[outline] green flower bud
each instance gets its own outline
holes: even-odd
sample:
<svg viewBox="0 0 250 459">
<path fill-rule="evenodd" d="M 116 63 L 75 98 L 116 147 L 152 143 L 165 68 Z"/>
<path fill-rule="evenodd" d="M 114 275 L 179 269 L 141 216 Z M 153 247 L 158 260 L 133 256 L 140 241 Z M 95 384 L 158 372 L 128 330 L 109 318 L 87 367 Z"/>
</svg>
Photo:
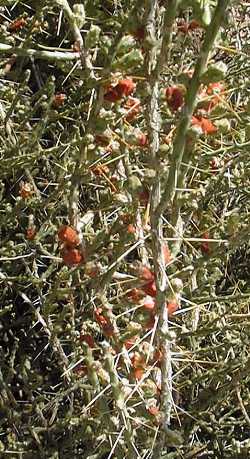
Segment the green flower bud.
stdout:
<svg viewBox="0 0 250 459">
<path fill-rule="evenodd" d="M 116 193 L 114 197 L 115 201 L 121 204 L 125 204 L 129 203 L 129 199 L 128 196 L 123 193 Z"/>
<path fill-rule="evenodd" d="M 147 380 L 142 386 L 144 393 L 145 397 L 148 398 L 152 398 L 156 396 L 157 396 L 157 389 L 158 391 L 156 384 L 151 380 Z"/>
<path fill-rule="evenodd" d="M 88 32 L 85 39 L 85 45 L 87 49 L 92 48 L 97 45 L 97 44 L 99 40 L 101 30 L 100 27 L 92 24 L 89 31 Z"/>
<path fill-rule="evenodd" d="M 171 280 L 171 284 L 172 288 L 174 291 L 174 292 L 178 292 L 182 291 L 183 287 L 183 283 L 181 279 L 179 278 L 175 278 Z"/>
<path fill-rule="evenodd" d="M 117 54 L 119 55 L 127 53 L 134 47 L 135 47 L 135 39 L 130 35 L 125 35 L 120 41 L 117 48 Z"/>
<path fill-rule="evenodd" d="M 170 145 L 169 145 L 165 143 L 164 143 L 160 145 L 159 149 L 161 157 L 163 157 L 167 155 L 170 149 Z"/>
<path fill-rule="evenodd" d="M 208 4 L 205 4 L 200 18 L 203 26 L 204 25 L 206 27 L 210 24 L 211 20 L 211 12 L 210 8 Z"/>
<path fill-rule="evenodd" d="M 206 27 L 210 24 L 211 20 L 211 10 L 207 0 L 206 2 L 199 0 L 182 0 L 180 5 L 182 9 L 192 8 L 193 10 L 193 14 L 195 19 L 199 21 L 202 25 Z"/>
<path fill-rule="evenodd" d="M 146 168 L 143 173 L 144 175 L 144 179 L 145 177 L 146 182 L 150 182 L 156 175 L 156 171 L 153 169 Z"/>
<path fill-rule="evenodd" d="M 108 55 L 109 49 L 110 48 L 112 44 L 112 40 L 106 35 L 102 36 L 102 38 L 101 42 L 102 46 L 101 49 L 104 54 Z"/>
<path fill-rule="evenodd" d="M 165 440 L 167 445 L 176 447 L 181 445 L 183 443 L 183 439 L 181 434 L 179 431 L 175 430 L 171 430 L 167 427 L 163 430 L 165 430 L 166 440 Z"/>
<path fill-rule="evenodd" d="M 136 49 L 134 49 L 119 59 L 117 59 L 113 66 L 114 69 L 119 69 L 126 70 L 136 67 L 140 66 L 143 62 L 143 56 L 140 50 Z"/>
<path fill-rule="evenodd" d="M 135 175 L 131 175 L 128 180 L 127 183 L 128 189 L 133 193 L 139 192 L 141 190 L 142 186 L 140 179 Z"/>
<path fill-rule="evenodd" d="M 151 37 L 146 37 L 143 44 L 144 48 L 145 49 L 149 50 L 154 48 L 158 46 L 159 46 L 159 41 L 158 41 L 155 39 Z"/>
<path fill-rule="evenodd" d="M 231 236 L 235 235 L 238 230 L 240 223 L 240 218 L 238 214 L 231 214 L 228 218 L 227 222 L 226 229 L 229 235 L 230 236 Z"/>
<path fill-rule="evenodd" d="M 229 120 L 225 118 L 226 119 L 216 120 L 214 124 L 215 124 L 217 128 L 220 133 L 225 134 L 229 132 L 231 128 L 231 124 Z"/>
<path fill-rule="evenodd" d="M 193 126 L 192 126 L 188 129 L 187 136 L 189 140 L 193 140 L 194 141 L 200 137 L 203 133 L 201 126 L 195 125 Z"/>
<path fill-rule="evenodd" d="M 82 4 L 74 4 L 73 7 L 73 11 L 76 23 L 79 28 L 82 28 L 85 22 L 85 12 L 84 5 Z"/>
<path fill-rule="evenodd" d="M 103 107 L 100 111 L 100 116 L 103 120 L 104 119 L 108 121 L 110 121 L 114 118 L 114 114 L 113 111 L 109 110 L 105 110 Z"/>
<path fill-rule="evenodd" d="M 224 79 L 226 75 L 227 71 L 227 65 L 223 62 L 219 62 L 209 66 L 208 68 L 201 77 L 201 83 L 206 84 L 218 82 Z"/>
<path fill-rule="evenodd" d="M 127 327 L 127 332 L 133 335 L 134 335 L 140 332 L 142 328 L 141 324 L 140 324 L 136 322 L 131 321 L 131 323 L 130 321 Z"/>
</svg>

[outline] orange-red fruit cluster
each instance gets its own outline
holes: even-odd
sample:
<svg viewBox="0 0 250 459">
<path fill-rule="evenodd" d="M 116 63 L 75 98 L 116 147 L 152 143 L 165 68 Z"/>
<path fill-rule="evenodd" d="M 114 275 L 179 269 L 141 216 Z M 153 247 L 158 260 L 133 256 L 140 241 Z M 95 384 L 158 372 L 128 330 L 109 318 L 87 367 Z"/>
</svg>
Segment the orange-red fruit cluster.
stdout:
<svg viewBox="0 0 250 459">
<path fill-rule="evenodd" d="M 135 352 L 133 356 L 131 358 L 131 363 L 133 368 L 133 372 L 136 379 L 138 380 L 142 379 L 145 369 L 146 362 L 145 361 L 144 357 L 139 354 L 140 353 Z"/>
<path fill-rule="evenodd" d="M 200 93 L 200 99 L 201 97 L 200 105 L 202 109 L 208 112 L 210 112 L 222 99 L 223 94 L 225 89 L 223 84 L 220 82 L 217 82 L 213 83 L 209 83 L 207 87 L 203 89 Z"/>
<path fill-rule="evenodd" d="M 77 233 L 75 229 L 67 225 L 64 225 L 59 228 L 58 233 L 58 237 L 60 241 L 64 243 L 64 246 L 62 250 L 62 254 L 63 262 L 69 267 L 77 265 L 84 261 L 83 258 L 83 254 L 76 247 L 80 241 Z"/>
<path fill-rule="evenodd" d="M 110 86 L 104 96 L 104 100 L 111 102 L 115 102 L 121 99 L 125 96 L 128 96 L 133 93 L 136 87 L 136 85 L 132 79 L 130 78 L 124 78 L 126 79 L 122 79 L 114 86 Z"/>
<path fill-rule="evenodd" d="M 95 318 L 97 322 L 101 327 L 103 329 L 103 333 L 107 336 L 110 337 L 114 335 L 114 328 L 109 319 L 102 314 L 102 308 L 97 308 L 95 311 Z"/>
<path fill-rule="evenodd" d="M 21 19 L 17 19 L 10 23 L 9 27 L 8 27 L 10 31 L 15 32 L 23 28 L 27 23 L 27 21 L 23 18 L 19 18 Z"/>
<path fill-rule="evenodd" d="M 58 231 L 58 237 L 60 241 L 67 244 L 68 246 L 73 247 L 77 246 L 79 243 L 79 238 L 77 234 L 76 230 L 71 227 L 67 225 L 64 225 L 60 227 Z"/>
<path fill-rule="evenodd" d="M 209 135 L 215 134 L 217 131 L 217 129 L 215 125 L 209 120 L 208 119 L 201 116 L 192 116 L 192 125 L 201 127 L 202 130 L 204 134 Z"/>
<path fill-rule="evenodd" d="M 124 108 L 128 110 L 127 114 L 125 118 L 128 121 L 133 121 L 141 111 L 141 107 L 140 100 L 137 98 L 132 97 L 128 97 L 123 106 L 124 106 Z"/>
<path fill-rule="evenodd" d="M 176 86 L 172 86 L 167 88 L 166 87 L 165 93 L 167 102 L 169 106 L 172 111 L 176 111 L 183 106 L 184 102 L 184 95 L 183 91 L 180 87 Z"/>
<path fill-rule="evenodd" d="M 133 337 L 127 339 L 124 343 L 125 348 L 128 350 L 133 347 L 137 339 L 137 336 L 133 336 Z"/>
<path fill-rule="evenodd" d="M 179 25 L 178 26 L 178 31 L 182 32 L 182 33 L 186 34 L 191 31 L 201 28 L 201 26 L 198 21 L 194 20 L 189 21 L 191 22 L 184 22 Z"/>
<path fill-rule="evenodd" d="M 20 184 L 20 188 L 19 193 L 22 198 L 25 199 L 29 198 L 33 194 L 33 190 L 31 184 L 27 182 L 23 182 Z"/>
<path fill-rule="evenodd" d="M 53 103 L 54 107 L 59 108 L 57 107 L 61 107 L 64 103 L 66 99 L 66 94 L 62 93 L 58 93 L 54 95 Z"/>
</svg>

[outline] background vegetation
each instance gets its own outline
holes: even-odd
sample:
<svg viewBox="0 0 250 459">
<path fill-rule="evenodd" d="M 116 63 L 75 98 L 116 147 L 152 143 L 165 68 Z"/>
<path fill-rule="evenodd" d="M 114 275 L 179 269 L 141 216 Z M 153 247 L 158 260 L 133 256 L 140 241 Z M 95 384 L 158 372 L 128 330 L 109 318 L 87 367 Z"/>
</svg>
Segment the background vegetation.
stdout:
<svg viewBox="0 0 250 459">
<path fill-rule="evenodd" d="M 249 169 L 250 123 L 249 83 L 249 2 L 202 0 L 85 0 L 77 4 L 70 0 L 40 0 L 26 1 L 1 0 L 0 5 L 0 158 L 1 170 L 0 193 L 0 276 L 1 294 L 0 445 L 1 457 L 114 459 L 131 458 L 248 458 L 250 451 L 249 335 L 250 331 Z"/>
</svg>

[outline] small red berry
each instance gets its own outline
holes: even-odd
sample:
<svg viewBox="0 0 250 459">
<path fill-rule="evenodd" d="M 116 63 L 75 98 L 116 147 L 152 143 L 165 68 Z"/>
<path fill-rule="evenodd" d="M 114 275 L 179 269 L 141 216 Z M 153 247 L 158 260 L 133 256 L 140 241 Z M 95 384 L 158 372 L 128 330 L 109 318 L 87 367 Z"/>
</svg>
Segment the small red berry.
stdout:
<svg viewBox="0 0 250 459">
<path fill-rule="evenodd" d="M 153 416 L 157 416 L 159 413 L 159 408 L 155 406 L 152 406 L 148 408 L 147 411 Z"/>
<path fill-rule="evenodd" d="M 176 312 L 180 307 L 180 305 L 175 301 L 169 301 L 171 302 L 167 302 L 166 307 L 167 305 L 168 313 L 169 317 L 171 317 L 175 311 Z"/>
<path fill-rule="evenodd" d="M 136 87 L 136 83 L 130 78 L 121 79 L 115 87 L 118 93 L 122 97 L 131 95 L 134 91 Z"/>
<path fill-rule="evenodd" d="M 66 265 L 70 267 L 76 265 L 80 264 L 83 260 L 83 256 L 82 255 L 78 249 L 71 248 L 69 247 L 65 247 L 62 253 L 63 261 Z"/>
<path fill-rule="evenodd" d="M 96 320 L 103 330 L 103 332 L 106 336 L 110 337 L 114 335 L 114 328 L 109 319 L 102 314 L 102 308 L 97 308 L 95 311 L 95 316 Z"/>
<path fill-rule="evenodd" d="M 33 240 L 35 238 L 36 234 L 36 228 L 34 227 L 29 227 L 26 232 L 26 238 L 29 240 Z"/>
<path fill-rule="evenodd" d="M 137 263 L 135 268 L 137 277 L 141 280 L 150 282 L 154 280 L 155 277 L 153 272 L 146 266 L 139 262 Z"/>
<path fill-rule="evenodd" d="M 152 297 L 155 297 L 157 292 L 156 287 L 155 281 L 152 281 L 147 283 L 141 287 L 144 292 L 148 295 Z"/>
<path fill-rule="evenodd" d="M 134 336 L 132 337 L 127 339 L 124 343 L 125 348 L 128 350 L 132 347 L 133 347 L 136 341 L 137 337 L 138 336 Z"/>
<path fill-rule="evenodd" d="M 217 128 L 216 127 L 211 121 L 206 118 L 199 116 L 201 117 L 198 117 L 192 116 L 192 125 L 200 126 L 202 129 L 203 133 L 209 135 L 213 134 L 217 132 Z"/>
<path fill-rule="evenodd" d="M 21 182 L 20 184 L 20 188 L 19 193 L 22 198 L 25 199 L 29 198 L 33 194 L 33 190 L 31 184 L 27 182 Z"/>
<path fill-rule="evenodd" d="M 111 337 L 115 335 L 114 328 L 112 324 L 108 321 L 108 323 L 101 328 L 103 328 L 103 332 L 106 336 Z"/>
<path fill-rule="evenodd" d="M 116 102 L 121 99 L 121 97 L 120 95 L 115 88 L 116 87 L 112 88 L 112 87 L 105 93 L 104 98 L 105 100 L 109 102 Z"/>
<path fill-rule="evenodd" d="M 54 95 L 53 103 L 54 107 L 59 108 L 57 107 L 61 107 L 64 103 L 66 99 L 66 94 L 62 93 L 58 93 Z"/>
<path fill-rule="evenodd" d="M 139 302 L 145 295 L 145 294 L 142 290 L 135 288 L 133 288 L 128 292 L 126 296 L 127 296 L 129 300 L 135 303 Z"/>
<path fill-rule="evenodd" d="M 205 241 L 201 243 L 200 247 L 203 254 L 208 254 L 206 255 L 210 254 L 211 250 L 211 248 L 209 244 L 210 243 Z M 201 236 L 205 239 L 209 239 L 210 237 L 208 232 L 206 232 Z"/>
<path fill-rule="evenodd" d="M 132 79 L 130 78 L 124 78 L 126 79 L 122 79 L 114 86 L 109 86 L 104 96 L 104 99 L 110 102 L 115 102 L 121 99 L 125 96 L 128 96 L 133 93 L 136 87 L 136 85 Z"/>
<path fill-rule="evenodd" d="M 179 108 L 183 106 L 184 102 L 184 91 L 180 88 L 177 86 L 172 86 L 167 88 L 166 87 L 165 93 L 167 102 L 169 106 L 173 111 L 177 111 Z"/>
<path fill-rule="evenodd" d="M 13 21 L 9 24 L 9 27 L 8 27 L 10 31 L 15 32 L 23 28 L 27 23 L 27 21 L 23 18 L 19 18 L 21 19 L 17 19 Z"/>
<path fill-rule="evenodd" d="M 165 264 L 169 264 L 171 262 L 172 258 L 171 252 L 170 251 L 168 245 L 164 243 L 162 248 L 163 252 L 164 260 Z"/>
<path fill-rule="evenodd" d="M 191 20 L 188 25 L 188 30 L 192 30 L 191 31 L 201 28 L 202 28 L 199 22 L 195 20 Z"/>
<path fill-rule="evenodd" d="M 130 234 L 134 234 L 136 233 L 136 229 L 134 225 L 130 224 L 127 226 L 127 232 Z"/>
<path fill-rule="evenodd" d="M 219 168 L 219 163 L 220 165 L 218 158 L 212 158 L 212 160 L 210 162 L 210 167 L 213 174 L 216 174 L 217 173 Z"/>
<path fill-rule="evenodd" d="M 133 33 L 134 37 L 138 40 L 140 41 L 144 40 L 145 36 L 145 27 L 141 26 L 142 27 L 138 27 Z"/>
<path fill-rule="evenodd" d="M 148 145 L 148 138 L 146 134 L 142 133 L 138 136 L 137 140 L 138 142 L 138 146 L 145 147 Z"/>
<path fill-rule="evenodd" d="M 144 309 L 148 311 L 152 311 L 151 312 L 155 310 L 155 299 L 152 297 L 148 295 L 147 295 L 143 301 L 142 304 Z"/>
<path fill-rule="evenodd" d="M 88 334 L 84 334 L 82 335 L 81 333 L 80 337 L 80 341 L 83 342 L 87 343 L 88 344 L 90 348 L 94 348 L 95 346 L 95 342 L 92 336 L 93 335 Z"/>
<path fill-rule="evenodd" d="M 126 120 L 129 121 L 133 121 L 141 111 L 141 104 L 139 99 L 137 98 L 132 97 L 128 97 L 124 104 L 124 108 L 128 110 L 126 117 Z"/>
</svg>

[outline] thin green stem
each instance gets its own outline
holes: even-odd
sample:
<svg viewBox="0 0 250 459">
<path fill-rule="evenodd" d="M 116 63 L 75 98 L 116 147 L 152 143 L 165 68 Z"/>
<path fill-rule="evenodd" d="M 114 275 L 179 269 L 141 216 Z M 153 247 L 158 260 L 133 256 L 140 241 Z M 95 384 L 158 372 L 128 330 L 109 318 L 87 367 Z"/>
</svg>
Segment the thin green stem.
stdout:
<svg viewBox="0 0 250 459">
<path fill-rule="evenodd" d="M 208 28 L 195 68 L 194 73 L 187 91 L 186 99 L 186 103 L 183 109 L 182 116 L 177 131 L 173 146 L 172 159 L 168 176 L 161 199 L 156 212 L 157 216 L 160 217 L 174 197 L 176 188 L 177 179 L 185 148 L 187 131 L 190 125 L 191 119 L 196 103 L 196 99 L 200 85 L 200 79 L 206 68 L 209 56 L 212 49 L 226 10 L 231 0 L 219 0 L 210 25 Z"/>
</svg>

